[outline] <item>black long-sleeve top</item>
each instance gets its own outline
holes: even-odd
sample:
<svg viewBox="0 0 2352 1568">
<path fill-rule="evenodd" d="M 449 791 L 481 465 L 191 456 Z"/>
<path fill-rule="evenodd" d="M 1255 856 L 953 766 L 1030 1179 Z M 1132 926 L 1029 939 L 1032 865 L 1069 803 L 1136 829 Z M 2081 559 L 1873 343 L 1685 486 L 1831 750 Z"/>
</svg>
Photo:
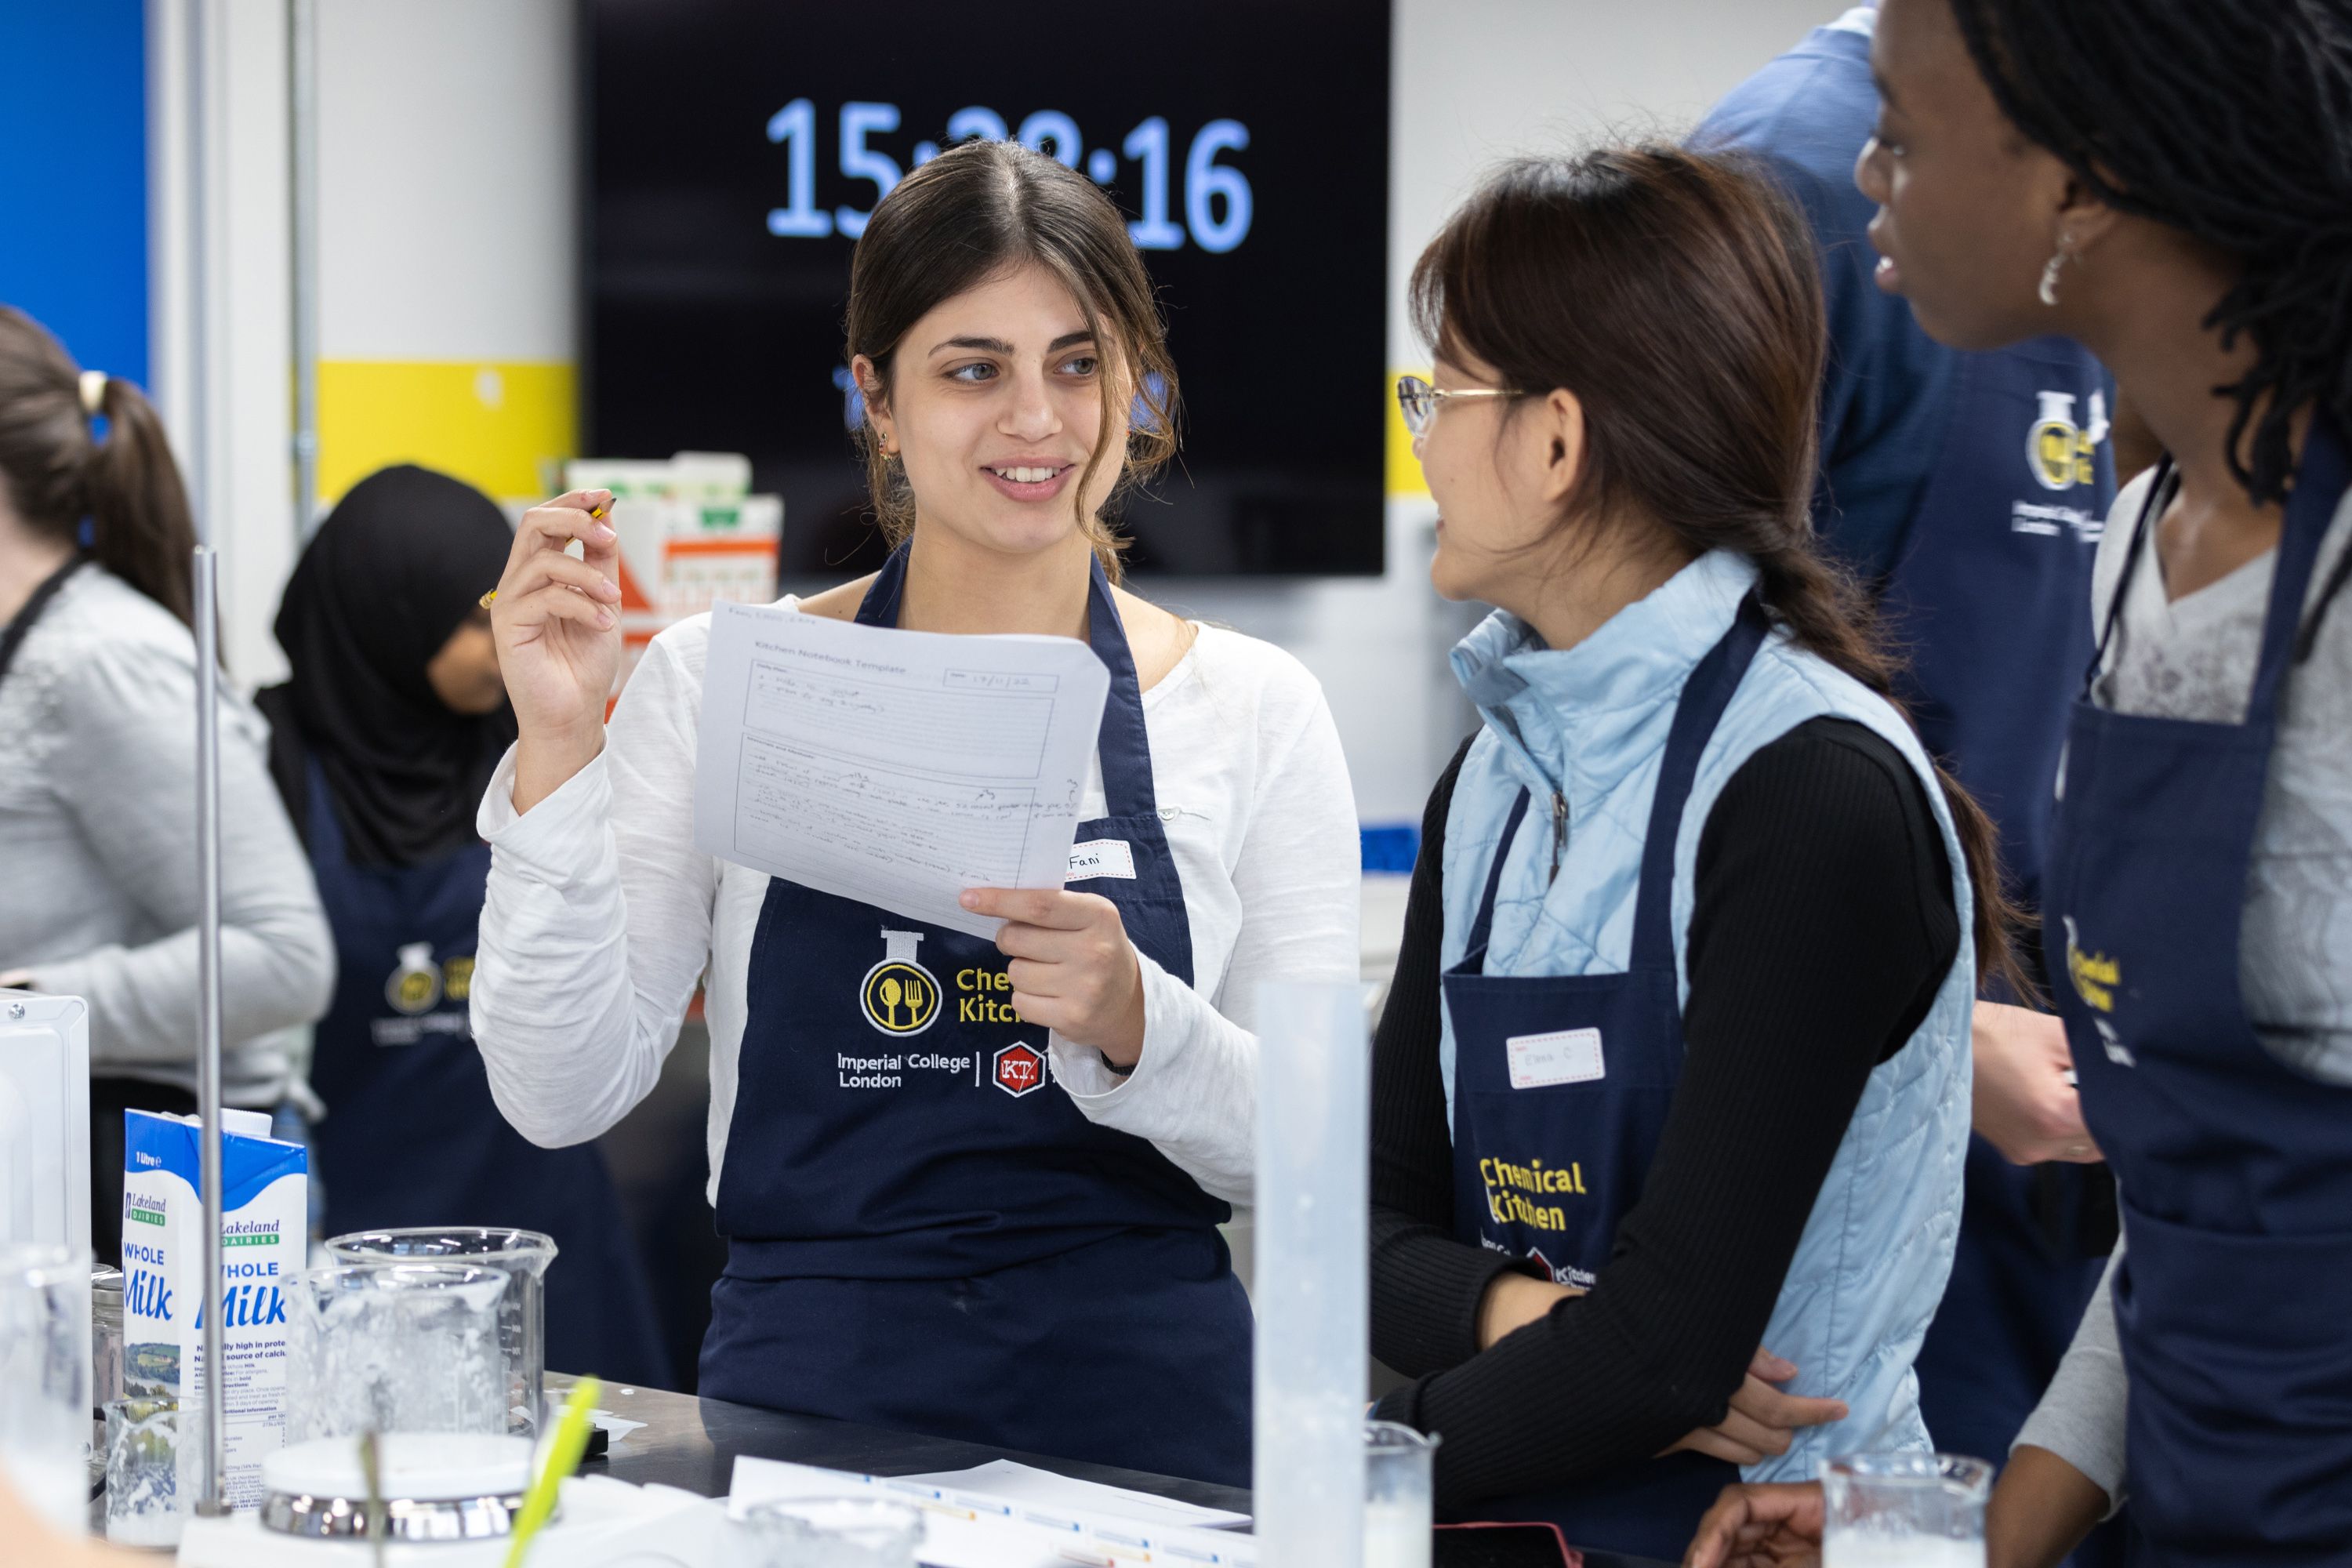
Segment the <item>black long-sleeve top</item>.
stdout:
<svg viewBox="0 0 2352 1568">
<path fill-rule="evenodd" d="M 1453 1145 L 1439 1069 L 1442 837 L 1463 752 L 1457 752 L 1428 802 L 1396 976 L 1375 1037 L 1372 1100 L 1371 1330 L 1375 1354 L 1418 1382 L 1382 1399 L 1378 1414 L 1443 1436 L 1435 1468 L 1440 1508 L 1573 1481 L 1656 1454 L 1692 1430 L 1721 1421 L 1760 1341 L 1806 1221 L 1873 1068 L 1904 1046 L 1931 1006 L 1961 941 L 1948 860 L 1922 783 L 1895 747 L 1858 723 L 1819 718 L 1757 751 L 1725 785 L 1701 830 L 1686 956 L 1685 1058 L 1654 1163 L 1591 1290 L 1479 1353 L 1476 1319 L 1488 1283 L 1526 1263 L 1453 1237 Z"/>
</svg>

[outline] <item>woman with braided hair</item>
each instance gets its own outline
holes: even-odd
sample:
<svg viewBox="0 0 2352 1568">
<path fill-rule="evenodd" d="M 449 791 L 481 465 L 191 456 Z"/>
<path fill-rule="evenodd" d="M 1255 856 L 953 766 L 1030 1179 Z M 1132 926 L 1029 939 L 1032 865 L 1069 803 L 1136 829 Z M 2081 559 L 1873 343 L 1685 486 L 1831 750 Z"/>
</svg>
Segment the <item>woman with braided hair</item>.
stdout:
<svg viewBox="0 0 2352 1568">
<path fill-rule="evenodd" d="M 1906 297 L 1931 335 L 1972 349 L 2055 331 L 2105 360 L 2169 455 L 2119 497 L 2099 554 L 2092 607 L 2101 646 L 2071 721 L 2044 892 L 2044 943 L 2091 1129 L 2118 1174 L 2126 1240 L 1995 1492 L 1988 1542 L 1993 1568 L 2055 1563 L 2129 1489 L 2136 1542 L 2161 1563 L 2341 1563 L 2352 1541 L 2352 0 L 1884 0 L 1873 54 L 1884 112 L 1856 179 L 1875 202 L 1880 285 Z M 1809 1487 L 1727 1493 L 1692 1546 L 1693 1563 L 1784 1562 L 1820 1532 L 1820 1496 Z"/>
</svg>

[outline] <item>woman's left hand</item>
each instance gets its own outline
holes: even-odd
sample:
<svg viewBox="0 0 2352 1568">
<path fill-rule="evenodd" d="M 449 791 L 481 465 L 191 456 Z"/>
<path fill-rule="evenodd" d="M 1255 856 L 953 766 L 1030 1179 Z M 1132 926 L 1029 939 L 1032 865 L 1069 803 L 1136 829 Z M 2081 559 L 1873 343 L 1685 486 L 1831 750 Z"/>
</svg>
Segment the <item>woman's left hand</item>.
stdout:
<svg viewBox="0 0 2352 1568">
<path fill-rule="evenodd" d="M 1116 905 L 1101 896 L 1055 889 L 973 889 L 961 895 L 965 910 L 1007 921 L 997 936 L 997 947 L 1008 956 L 1013 1007 L 1026 1020 L 1049 1028 L 1071 1043 L 1098 1050 L 1118 1068 L 1131 1068 L 1141 1055 L 1145 1017 L 1139 963 Z"/>
</svg>

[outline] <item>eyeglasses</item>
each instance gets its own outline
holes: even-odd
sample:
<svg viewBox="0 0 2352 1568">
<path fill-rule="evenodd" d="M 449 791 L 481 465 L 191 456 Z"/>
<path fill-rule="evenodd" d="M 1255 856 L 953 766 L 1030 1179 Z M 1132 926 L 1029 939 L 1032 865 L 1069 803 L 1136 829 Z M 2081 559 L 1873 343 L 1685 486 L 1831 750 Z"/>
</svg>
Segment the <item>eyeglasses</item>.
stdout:
<svg viewBox="0 0 2352 1568">
<path fill-rule="evenodd" d="M 1437 411 L 1438 400 L 1449 398 L 1507 398 L 1521 395 L 1517 390 L 1488 388 L 1438 389 L 1419 376 L 1407 375 L 1398 378 L 1394 392 L 1408 431 L 1417 437 L 1426 433 Z"/>
</svg>

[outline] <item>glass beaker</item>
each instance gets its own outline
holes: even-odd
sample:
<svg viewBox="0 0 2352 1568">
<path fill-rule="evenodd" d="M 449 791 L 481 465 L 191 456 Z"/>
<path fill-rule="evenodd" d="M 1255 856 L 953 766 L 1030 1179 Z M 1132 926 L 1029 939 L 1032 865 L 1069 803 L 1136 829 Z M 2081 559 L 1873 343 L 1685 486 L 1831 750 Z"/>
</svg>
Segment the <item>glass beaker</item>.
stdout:
<svg viewBox="0 0 2352 1568">
<path fill-rule="evenodd" d="M 120 1544 L 173 1548 L 179 1543 L 196 1487 L 179 1441 L 179 1402 L 168 1399 L 121 1398 L 104 1402 L 107 1488 L 105 1530 L 107 1540 Z"/>
<path fill-rule="evenodd" d="M 498 1269 L 440 1264 L 381 1262 L 310 1269 L 289 1279 L 288 1444 L 373 1432 L 507 1432 L 509 1388 L 499 1339 L 499 1309 L 510 1278 Z"/>
<path fill-rule="evenodd" d="M 1433 1464 L 1438 1439 L 1395 1422 L 1368 1421 L 1365 1425 L 1366 1463 L 1366 1498 L 1362 1543 L 1364 1568 L 1431 1568 L 1433 1538 Z"/>
<path fill-rule="evenodd" d="M 90 1497 L 91 1399 L 90 1258 L 87 1251 L 52 1244 L 0 1244 L 0 1471 L 17 1496 L 53 1528 L 73 1536 L 87 1532 Z"/>
<path fill-rule="evenodd" d="M 503 1270 L 510 1282 L 500 1309 L 499 1346 L 507 1366 L 509 1432 L 536 1437 L 544 1383 L 544 1276 L 560 1251 L 552 1238 L 541 1233 L 498 1226 L 426 1226 L 358 1232 L 330 1238 L 326 1245 L 335 1263 L 377 1264 L 391 1259 L 434 1261 Z M 566 1368 L 567 1372 L 592 1373 L 601 1368 Z"/>
<path fill-rule="evenodd" d="M 921 1512 L 908 1504 L 866 1496 L 771 1499 L 748 1506 L 741 1521 L 761 1547 L 764 1568 L 916 1568 L 916 1550 L 925 1538 Z"/>
<path fill-rule="evenodd" d="M 1838 1456 L 1824 1462 L 1821 1475 L 1824 1504 L 1823 1568 L 1984 1568 L 1984 1519 L 1993 1472 L 1991 1465 L 1971 1458 L 1913 1451 L 1889 1454 Z"/>
</svg>

